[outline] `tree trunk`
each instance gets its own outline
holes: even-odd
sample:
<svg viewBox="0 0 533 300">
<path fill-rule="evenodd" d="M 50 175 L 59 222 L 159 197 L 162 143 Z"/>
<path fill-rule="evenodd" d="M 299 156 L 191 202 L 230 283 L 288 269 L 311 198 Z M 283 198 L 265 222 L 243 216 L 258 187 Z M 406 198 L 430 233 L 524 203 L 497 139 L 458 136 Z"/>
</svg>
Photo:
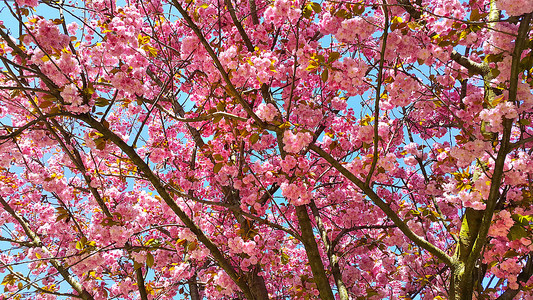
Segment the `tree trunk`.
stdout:
<svg viewBox="0 0 533 300">
<path fill-rule="evenodd" d="M 315 239 L 310 219 L 305 205 L 295 207 L 301 231 L 302 239 L 308 259 L 310 267 L 311 267 L 314 279 L 320 294 L 320 299 L 334 300 L 335 299 L 328 279 L 326 275 L 324 266 L 319 253 L 318 246 Z"/>
<path fill-rule="evenodd" d="M 263 277 L 258 275 L 258 274 L 261 270 L 260 266 L 256 265 L 254 268 L 247 273 L 247 280 L 252 294 L 254 298 L 254 300 L 269 300 L 268 291 Z"/>
</svg>

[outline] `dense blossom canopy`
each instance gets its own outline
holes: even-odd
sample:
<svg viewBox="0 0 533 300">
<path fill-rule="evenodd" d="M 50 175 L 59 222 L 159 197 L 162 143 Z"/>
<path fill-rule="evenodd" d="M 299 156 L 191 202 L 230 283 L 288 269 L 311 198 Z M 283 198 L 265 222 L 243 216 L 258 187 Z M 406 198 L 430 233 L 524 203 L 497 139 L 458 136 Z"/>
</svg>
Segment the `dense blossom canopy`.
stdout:
<svg viewBox="0 0 533 300">
<path fill-rule="evenodd" d="M 304 299 L 531 299 L 533 295 L 533 21 L 532 0 L 242 0 L 115 0 L 59 1 L 15 0 L 2 3 L 0 33 L 0 220 L 0 268 L 4 299 Z"/>
</svg>

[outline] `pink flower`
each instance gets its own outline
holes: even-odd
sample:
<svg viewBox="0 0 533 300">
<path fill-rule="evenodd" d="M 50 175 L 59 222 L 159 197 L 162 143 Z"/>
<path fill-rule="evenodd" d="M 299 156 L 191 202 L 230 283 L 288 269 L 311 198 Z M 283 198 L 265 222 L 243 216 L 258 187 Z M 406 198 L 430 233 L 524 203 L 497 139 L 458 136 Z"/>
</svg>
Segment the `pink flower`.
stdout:
<svg viewBox="0 0 533 300">
<path fill-rule="evenodd" d="M 37 6 L 39 3 L 39 1 L 37 0 L 16 0 L 16 1 L 19 5 L 23 5 L 33 7 Z"/>
<path fill-rule="evenodd" d="M 292 184 L 283 183 L 281 186 L 283 196 L 287 198 L 291 204 L 296 205 L 294 206 L 304 205 L 309 203 L 311 198 L 311 194 L 307 187 L 303 183 L 300 182 L 296 183 L 290 183 Z"/>
<path fill-rule="evenodd" d="M 290 153 L 297 153 L 301 151 L 305 147 L 311 143 L 313 139 L 309 132 L 299 132 L 295 135 L 290 130 L 286 130 L 284 134 L 283 140 L 284 146 L 284 150 Z"/>
<path fill-rule="evenodd" d="M 417 161 L 415 157 L 413 156 L 409 156 L 405 158 L 404 159 L 404 163 L 407 165 L 412 166 L 416 166 L 418 162 Z"/>
<path fill-rule="evenodd" d="M 337 17 L 332 16 L 329 12 L 326 12 L 322 17 L 322 18 L 319 23 L 320 29 L 321 31 L 324 35 L 331 34 L 335 33 L 341 25 L 340 21 L 341 19 Z"/>
<path fill-rule="evenodd" d="M 527 0 L 496 0 L 495 3 L 497 8 L 506 11 L 508 15 L 513 16 L 517 16 L 528 13 L 533 12 L 533 1 Z"/>
<path fill-rule="evenodd" d="M 70 84 L 66 86 L 65 86 L 63 92 L 62 90 L 61 95 L 63 99 L 66 103 L 69 103 L 75 106 L 77 106 L 81 105 L 83 100 L 81 96 L 80 97 L 78 89 L 75 84 Z"/>
<path fill-rule="evenodd" d="M 504 210 L 500 212 L 494 217 L 494 219 L 493 223 L 489 229 L 489 233 L 491 236 L 498 237 L 505 237 L 509 233 L 509 229 L 514 225 L 514 222 L 512 218 L 511 219 L 511 214 L 507 211 Z"/>
<path fill-rule="evenodd" d="M 367 126 L 363 126 L 359 129 L 358 136 L 358 137 L 362 142 L 367 143 L 372 143 L 373 141 L 373 135 L 374 137 L 373 130 L 374 130 L 372 125 L 365 125 Z"/>
<path fill-rule="evenodd" d="M 258 106 L 256 113 L 258 117 L 265 121 L 270 122 L 272 122 L 277 115 L 279 115 L 278 111 L 274 105 L 270 103 L 266 104 L 262 103 Z"/>
</svg>

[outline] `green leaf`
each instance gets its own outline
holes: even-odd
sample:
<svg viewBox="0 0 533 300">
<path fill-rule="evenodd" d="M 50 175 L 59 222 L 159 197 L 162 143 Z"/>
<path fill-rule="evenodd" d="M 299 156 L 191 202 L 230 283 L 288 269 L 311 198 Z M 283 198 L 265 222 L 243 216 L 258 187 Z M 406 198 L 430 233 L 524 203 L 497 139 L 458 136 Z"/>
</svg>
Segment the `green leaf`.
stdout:
<svg viewBox="0 0 533 300">
<path fill-rule="evenodd" d="M 260 137 L 258 133 L 254 133 L 250 138 L 250 142 L 253 146 L 253 144 L 257 143 Z"/>
<path fill-rule="evenodd" d="M 365 5 L 363 4 L 355 4 L 351 6 L 351 12 L 355 15 L 361 15 L 365 10 Z"/>
<path fill-rule="evenodd" d="M 503 56 L 500 52 L 500 54 L 490 54 L 486 56 L 485 60 L 489 62 L 499 62 L 503 61 Z"/>
<path fill-rule="evenodd" d="M 305 6 L 303 10 L 302 15 L 304 18 L 309 19 L 311 18 L 312 10 L 309 6 Z"/>
<path fill-rule="evenodd" d="M 290 261 L 289 257 L 290 258 L 286 253 L 285 253 L 282 253 L 281 256 L 281 261 L 283 265 L 285 265 L 289 263 Z"/>
<path fill-rule="evenodd" d="M 330 70 L 326 69 L 322 72 L 321 77 L 321 78 L 323 82 L 327 82 L 327 81 L 329 77 L 329 71 Z"/>
<path fill-rule="evenodd" d="M 76 244 L 75 248 L 78 250 L 83 250 L 84 248 L 84 246 L 82 242 L 80 241 L 79 240 Z"/>
<path fill-rule="evenodd" d="M 533 223 L 533 215 L 527 215 L 513 214 L 512 217 L 513 220 L 523 226 L 530 226 L 531 223 Z"/>
<path fill-rule="evenodd" d="M 188 243 L 186 247 L 186 250 L 189 251 L 193 251 L 198 248 L 198 243 L 195 241 L 191 241 L 193 242 Z"/>
<path fill-rule="evenodd" d="M 319 68 L 319 66 L 317 62 L 313 60 L 309 62 L 309 64 L 305 70 L 307 71 L 311 71 L 312 72 Z"/>
<path fill-rule="evenodd" d="M 216 164 L 215 165 L 213 171 L 215 173 L 221 172 L 220 171 L 223 165 L 222 163 L 218 163 Z"/>
<path fill-rule="evenodd" d="M 510 250 L 508 251 L 504 254 L 503 258 L 509 258 L 519 256 L 520 254 L 513 250 Z"/>
<path fill-rule="evenodd" d="M 518 122 L 522 125 L 527 126 L 531 124 L 531 121 L 528 119 L 522 119 Z"/>
<path fill-rule="evenodd" d="M 454 42 L 447 40 L 442 40 L 442 41 L 438 43 L 438 46 L 442 47 L 446 47 L 454 44 L 452 43 Z"/>
<path fill-rule="evenodd" d="M 95 93 L 95 91 L 93 87 L 91 86 L 88 87 L 84 89 L 84 93 L 89 94 L 87 95 L 91 95 Z"/>
<path fill-rule="evenodd" d="M 470 17 L 470 21 L 479 21 L 482 17 L 480 13 L 478 8 L 473 8 L 475 9 L 472 9 Z"/>
<path fill-rule="evenodd" d="M 523 227 L 519 225 L 516 224 L 511 227 L 507 236 L 510 241 L 513 241 L 524 237 L 528 237 L 529 235 L 526 229 Z"/>
<path fill-rule="evenodd" d="M 100 97 L 95 100 L 95 105 L 99 107 L 104 107 L 108 105 L 109 105 L 110 101 L 109 103 L 108 99 L 101 97 Z"/>
<path fill-rule="evenodd" d="M 96 145 L 96 147 L 98 150 L 102 150 L 105 149 L 106 143 L 106 139 L 102 137 L 95 139 L 94 141 Z"/>
<path fill-rule="evenodd" d="M 334 16 L 344 19 L 347 19 L 349 15 L 347 11 L 345 9 L 341 9 L 335 13 Z"/>
<path fill-rule="evenodd" d="M 149 252 L 147 253 L 146 262 L 147 265 L 150 269 L 154 264 L 154 256 Z"/>
<path fill-rule="evenodd" d="M 319 3 L 313 2 L 312 1 L 309 5 L 315 13 L 319 13 L 323 10 L 322 9 Z"/>
<path fill-rule="evenodd" d="M 17 281 L 15 275 L 13 274 L 8 274 L 3 278 L 2 285 L 12 285 Z"/>
<path fill-rule="evenodd" d="M 367 288 L 366 293 L 367 291 L 367 298 L 368 298 L 378 295 L 379 293 L 375 290 L 371 288 Z"/>
<path fill-rule="evenodd" d="M 330 63 L 337 60 L 341 56 L 339 52 L 331 52 L 328 57 L 328 61 L 326 62 Z"/>
<path fill-rule="evenodd" d="M 53 105 L 54 103 L 50 101 L 46 100 L 44 101 L 42 101 L 39 105 L 39 107 L 45 109 L 43 108 L 47 108 Z"/>
</svg>

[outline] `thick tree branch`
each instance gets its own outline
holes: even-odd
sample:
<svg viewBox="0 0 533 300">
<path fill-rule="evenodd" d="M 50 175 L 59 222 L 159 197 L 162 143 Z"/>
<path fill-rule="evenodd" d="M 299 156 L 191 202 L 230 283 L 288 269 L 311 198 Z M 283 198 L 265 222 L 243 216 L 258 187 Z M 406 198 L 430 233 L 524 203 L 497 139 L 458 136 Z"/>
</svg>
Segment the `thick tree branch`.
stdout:
<svg viewBox="0 0 533 300">
<path fill-rule="evenodd" d="M 340 300 L 349 300 L 349 295 L 347 289 L 343 280 L 339 265 L 339 259 L 335 252 L 334 247 L 327 234 L 326 228 L 323 223 L 318 209 L 314 201 L 312 199 L 309 205 L 313 214 L 318 229 L 322 240 L 325 246 L 327 255 L 330 263 L 331 272 L 333 276 L 337 286 L 338 294 Z"/>
<path fill-rule="evenodd" d="M 393 222 L 409 239 L 419 246 L 440 259 L 441 261 L 450 266 L 455 265 L 455 260 L 443 251 L 416 234 L 410 229 L 390 207 L 387 203 L 386 203 L 367 185 L 348 170 L 338 161 L 335 158 L 315 144 L 311 144 L 309 148 L 332 165 L 333 167 L 353 183 L 379 207 Z"/>
<path fill-rule="evenodd" d="M 225 70 L 217 55 L 212 48 L 200 29 L 191 18 L 188 13 L 180 4 L 177 0 L 173 0 L 172 3 L 174 7 L 178 10 L 189 26 L 194 32 L 199 39 L 201 43 L 208 53 L 217 68 L 223 79 L 226 84 L 230 96 L 234 97 L 252 119 L 261 127 L 275 132 L 280 131 L 278 127 L 268 124 L 262 121 L 253 111 L 249 104 L 243 99 L 241 94 L 235 87 L 231 81 L 228 74 Z"/>
<path fill-rule="evenodd" d="M 306 250 L 310 267 L 311 267 L 314 277 L 314 281 L 316 284 L 320 294 L 320 298 L 324 300 L 333 300 L 335 299 L 328 279 L 325 270 L 318 248 L 309 216 L 305 205 L 295 207 L 301 231 L 302 241 Z"/>
<path fill-rule="evenodd" d="M 248 286 L 245 280 L 235 269 L 218 248 L 180 207 L 176 203 L 161 181 L 152 171 L 149 165 L 138 155 L 136 151 L 117 135 L 104 125 L 88 115 L 71 115 L 74 117 L 86 122 L 87 124 L 101 133 L 108 139 L 116 145 L 127 155 L 156 190 L 168 206 L 195 235 L 198 239 L 209 251 L 218 264 L 239 287 L 248 299 L 254 299 Z"/>
<path fill-rule="evenodd" d="M 384 16 L 384 25 L 383 34 L 381 38 L 381 48 L 377 82 L 376 91 L 376 96 L 374 106 L 374 116 L 373 139 L 373 156 L 370 168 L 367 176 L 365 182 L 366 185 L 369 185 L 377 164 L 379 156 L 378 147 L 379 149 L 379 130 L 378 132 L 379 125 L 380 105 L 382 80 L 383 74 L 383 70 L 385 59 L 386 46 L 388 34 L 389 26 L 389 14 L 386 0 L 383 0 L 383 5 L 382 9 Z"/>
<path fill-rule="evenodd" d="M 491 180 L 491 185 L 490 190 L 478 235 L 471 252 L 466 262 L 465 271 L 468 272 L 474 268 L 475 262 L 478 258 L 486 242 L 488 233 L 490 227 L 496 204 L 500 196 L 500 189 L 503 176 L 503 172 L 505 161 L 510 143 L 513 120 L 503 118 L 504 129 L 502 139 L 500 142 L 500 148 L 495 163 L 493 174 Z M 509 95 L 509 102 L 515 103 L 516 101 L 519 76 L 521 54 L 524 48 L 525 41 L 528 36 L 532 14 L 526 14 L 523 18 L 520 24 L 513 54 L 511 69 Z"/>
<path fill-rule="evenodd" d="M 61 262 L 54 258 L 54 256 L 42 242 L 39 236 L 31 229 L 30 225 L 25 218 L 14 211 L 4 198 L 0 195 L 0 203 L 5 210 L 19 223 L 30 240 L 35 244 L 39 246 L 45 255 L 50 258 L 49 260 L 52 265 L 61 275 L 65 280 L 78 294 L 82 299 L 87 300 L 91 300 L 93 299 L 92 295 L 87 292 L 84 288 L 69 272 L 67 268 L 65 268 Z"/>
<path fill-rule="evenodd" d="M 20 127 L 19 127 L 15 130 L 12 128 L 5 126 L 3 127 L 10 130 L 9 134 L 3 135 L 0 136 L 0 140 L 4 140 L 16 138 L 18 136 L 25 130 L 29 128 L 34 125 L 38 124 L 38 123 L 47 119 L 50 118 L 61 115 L 61 113 L 57 113 L 53 114 L 43 115 L 27 123 Z"/>
<path fill-rule="evenodd" d="M 142 271 L 142 267 L 138 266 L 140 267 L 135 270 L 136 278 L 136 280 L 140 297 L 141 300 L 148 300 L 148 297 L 145 285 L 144 277 Z"/>
<path fill-rule="evenodd" d="M 518 289 L 514 289 L 508 288 L 503 294 L 499 296 L 496 300 L 512 300 L 518 294 L 533 275 L 533 254 L 529 254 L 527 257 L 527 261 L 525 266 L 523 267 L 522 272 L 518 275 L 517 280 L 517 284 L 518 282 L 520 286 Z"/>
<path fill-rule="evenodd" d="M 422 15 L 422 11 L 415 8 L 411 2 L 409 1 L 411 0 L 397 0 L 398 4 L 400 4 L 409 14 L 412 18 L 416 20 L 420 19 Z"/>
<path fill-rule="evenodd" d="M 236 15 L 235 9 L 231 1 L 232 0 L 224 0 L 224 1 L 232 19 L 232 20 L 244 42 L 249 52 L 253 53 L 255 50 L 253 45 L 250 39 L 244 29 L 241 23 L 238 19 Z"/>
<path fill-rule="evenodd" d="M 252 21 L 254 25 L 258 25 L 259 24 L 259 20 L 255 0 L 249 0 L 249 4 Z"/>
<path fill-rule="evenodd" d="M 470 59 L 454 50 L 453 50 L 450 56 L 453 60 L 471 72 L 475 74 L 484 76 L 490 72 L 490 68 L 489 68 L 488 64 L 484 64 L 475 62 L 471 60 Z"/>
</svg>

